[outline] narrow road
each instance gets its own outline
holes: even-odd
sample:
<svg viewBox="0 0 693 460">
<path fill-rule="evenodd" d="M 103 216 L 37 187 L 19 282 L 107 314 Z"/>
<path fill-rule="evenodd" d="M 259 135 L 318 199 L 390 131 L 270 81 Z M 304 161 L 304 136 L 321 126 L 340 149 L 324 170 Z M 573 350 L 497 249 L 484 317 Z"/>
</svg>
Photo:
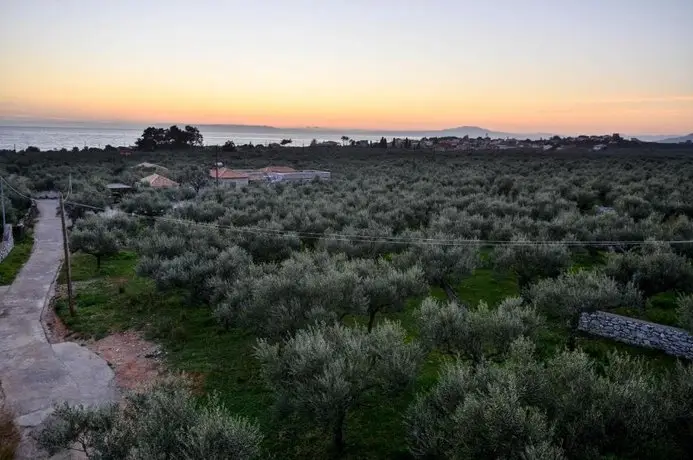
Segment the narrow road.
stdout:
<svg viewBox="0 0 693 460">
<path fill-rule="evenodd" d="M 34 449 L 29 436 L 31 429 L 41 424 L 50 413 L 55 404 L 64 402 L 91 405 L 112 401 L 117 398 L 113 372 L 104 360 L 87 349 L 75 343 L 69 342 L 49 344 L 41 322 L 41 314 L 54 293 L 54 284 L 63 258 L 63 250 L 60 219 L 56 216 L 57 200 L 38 200 L 39 219 L 34 229 L 35 240 L 32 254 L 0 302 L 0 388 L 4 393 L 5 403 L 15 414 L 17 423 L 23 431 L 23 439 L 18 458 L 37 458 L 38 453 Z"/>
</svg>

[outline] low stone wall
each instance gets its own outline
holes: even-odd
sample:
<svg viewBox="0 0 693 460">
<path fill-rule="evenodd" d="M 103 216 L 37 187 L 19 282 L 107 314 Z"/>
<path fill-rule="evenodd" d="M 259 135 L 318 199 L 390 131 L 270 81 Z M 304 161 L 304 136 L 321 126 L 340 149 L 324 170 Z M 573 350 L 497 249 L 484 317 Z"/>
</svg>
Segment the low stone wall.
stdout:
<svg viewBox="0 0 693 460">
<path fill-rule="evenodd" d="M 597 312 L 593 313 L 583 313 L 580 319 L 579 330 L 595 335 L 634 345 L 657 349 L 661 350 L 668 354 L 693 360 L 693 336 L 684 330 L 674 327 L 654 323 L 605 312 Z"/>
<path fill-rule="evenodd" d="M 4 229 L 2 242 L 0 246 L 0 261 L 4 260 L 14 247 L 14 240 L 12 228 L 12 225 L 6 224 Z"/>
</svg>

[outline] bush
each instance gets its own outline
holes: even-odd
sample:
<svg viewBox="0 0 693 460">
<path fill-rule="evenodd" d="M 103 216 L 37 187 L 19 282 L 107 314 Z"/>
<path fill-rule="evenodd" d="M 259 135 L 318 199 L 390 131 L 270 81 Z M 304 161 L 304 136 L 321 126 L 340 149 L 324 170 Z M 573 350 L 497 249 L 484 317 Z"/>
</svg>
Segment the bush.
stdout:
<svg viewBox="0 0 693 460">
<path fill-rule="evenodd" d="M 296 335 L 278 344 L 273 345 L 263 340 L 258 342 L 254 353 L 262 364 L 262 372 L 268 384 L 275 394 L 277 403 L 283 413 L 294 414 L 304 417 L 332 435 L 334 448 L 340 452 L 344 446 L 344 435 L 343 430 L 349 411 L 373 393 L 396 394 L 408 386 L 416 376 L 421 354 L 415 343 L 405 341 L 407 332 L 397 323 L 386 322 L 369 332 L 364 328 L 350 328 L 337 324 L 330 326 L 323 324 L 298 331 Z"/>
<path fill-rule="evenodd" d="M 495 309 L 490 309 L 486 303 L 481 301 L 476 309 L 470 310 L 466 307 L 453 302 L 443 304 L 430 297 L 424 300 L 418 312 L 418 322 L 422 340 L 430 347 L 436 347 L 447 353 L 460 355 L 480 363 L 484 357 L 496 357 L 505 354 L 514 340 L 523 335 L 534 335 L 542 321 L 532 307 L 524 305 L 522 298 L 507 298 Z"/>
<path fill-rule="evenodd" d="M 146 393 L 128 395 L 123 403 L 98 408 L 72 407 L 66 403 L 57 407 L 38 438 L 40 446 L 52 454 L 71 448 L 76 443 L 86 454 L 88 458 L 131 459 L 172 458 L 239 459 L 251 459 L 260 458 L 260 444 L 263 438 L 257 426 L 240 417 L 229 415 L 221 404 L 213 398 L 204 406 L 200 406 L 190 392 L 177 383 L 167 382 Z"/>
<path fill-rule="evenodd" d="M 622 283 L 633 282 L 648 297 L 658 293 L 670 290 L 674 291 L 693 292 L 693 268 L 685 256 L 675 254 L 668 245 L 650 243 L 642 248 L 641 254 L 633 251 L 623 254 L 615 254 L 610 257 L 605 268 L 607 274 Z"/>
</svg>

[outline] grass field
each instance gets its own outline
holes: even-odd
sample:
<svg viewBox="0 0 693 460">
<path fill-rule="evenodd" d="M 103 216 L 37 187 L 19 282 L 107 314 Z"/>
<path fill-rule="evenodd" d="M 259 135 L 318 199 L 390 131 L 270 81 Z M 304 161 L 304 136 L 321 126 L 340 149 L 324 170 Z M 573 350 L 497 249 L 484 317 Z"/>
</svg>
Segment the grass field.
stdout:
<svg viewBox="0 0 693 460">
<path fill-rule="evenodd" d="M 22 267 L 30 257 L 34 242 L 33 233 L 29 231 L 19 240 L 15 241 L 15 245 L 10 253 L 0 264 L 0 285 L 11 285 Z"/>
<path fill-rule="evenodd" d="M 56 305 L 57 311 L 70 329 L 86 337 L 102 337 L 113 331 L 132 329 L 142 330 L 148 338 L 163 344 L 170 369 L 189 373 L 201 379 L 205 392 L 217 392 L 230 411 L 257 419 L 266 437 L 265 447 L 283 458 L 325 458 L 330 438 L 299 421 L 289 422 L 279 420 L 273 410 L 273 397 L 265 388 L 252 355 L 255 336 L 240 330 L 225 330 L 219 327 L 208 308 L 202 305 L 190 307 L 183 292 L 158 293 L 150 280 L 135 276 L 136 254 L 125 252 L 115 257 L 104 259 L 101 270 L 97 272 L 95 259 L 79 253 L 73 259 L 73 275 L 76 281 L 95 280 L 79 287 L 76 298 L 77 317 L 70 318 L 65 300 L 60 298 Z M 417 393 L 428 388 L 435 383 L 441 365 L 447 358 L 435 352 L 429 355 L 413 388 L 401 396 L 384 401 L 377 397 L 349 414 L 346 430 L 347 449 L 344 458 L 408 458 L 402 415 Z M 473 306 L 483 299 L 493 306 L 505 297 L 519 294 L 517 283 L 512 275 L 495 273 L 489 269 L 480 269 L 455 288 L 460 300 Z M 610 351 L 617 349 L 644 357 L 656 368 L 669 368 L 676 360 L 659 352 L 583 336 L 577 343 L 591 355 L 602 361 Z M 565 346 L 569 334 L 561 324 L 549 324 L 537 341 L 541 355 L 548 355 Z M 412 299 L 402 313 L 380 315 L 379 319 L 387 318 L 400 320 L 411 336 L 419 335 L 413 313 L 420 300 Z M 443 289 L 433 288 L 431 294 L 442 299 L 446 298 Z M 583 260 L 583 264 L 588 267 L 591 261 Z"/>
</svg>

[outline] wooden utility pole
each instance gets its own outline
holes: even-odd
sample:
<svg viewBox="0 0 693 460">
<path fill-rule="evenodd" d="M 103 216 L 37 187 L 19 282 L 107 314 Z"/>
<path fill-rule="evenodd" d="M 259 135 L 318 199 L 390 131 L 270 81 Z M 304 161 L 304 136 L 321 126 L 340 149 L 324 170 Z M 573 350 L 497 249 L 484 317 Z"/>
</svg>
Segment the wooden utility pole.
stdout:
<svg viewBox="0 0 693 460">
<path fill-rule="evenodd" d="M 70 256 L 70 252 L 68 242 L 64 204 L 63 194 L 60 192 L 60 210 L 63 240 L 65 263 L 67 283 L 68 301 L 70 315 L 74 317 L 76 314 L 74 305 L 74 301 L 72 289 L 71 267 Z"/>
<path fill-rule="evenodd" d="M 216 187 L 218 190 L 219 184 L 219 146 L 215 146 L 215 165 Z"/>
</svg>

